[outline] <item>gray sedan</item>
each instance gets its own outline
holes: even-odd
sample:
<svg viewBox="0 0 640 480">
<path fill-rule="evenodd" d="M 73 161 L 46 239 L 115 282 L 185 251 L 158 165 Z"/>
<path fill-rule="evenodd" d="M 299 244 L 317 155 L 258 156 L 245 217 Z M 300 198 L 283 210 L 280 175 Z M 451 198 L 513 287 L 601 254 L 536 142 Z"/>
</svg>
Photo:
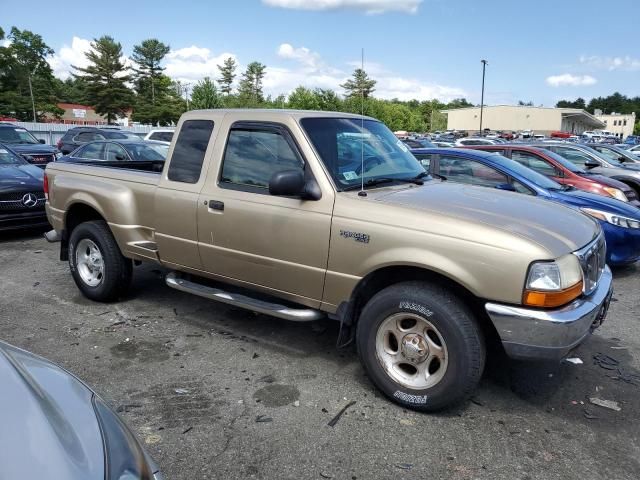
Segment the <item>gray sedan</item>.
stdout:
<svg viewBox="0 0 640 480">
<path fill-rule="evenodd" d="M 89 387 L 64 369 L 38 356 L 0 341 L 0 383 L 2 390 L 0 397 L 0 478 L 7 479 L 95 480 L 158 480 L 162 478 L 156 466 L 124 423 Z"/>
<path fill-rule="evenodd" d="M 620 181 L 628 185 L 635 190 L 640 199 L 640 164 L 628 162 L 623 163 L 596 151 L 588 146 L 576 144 L 570 144 L 562 142 L 552 143 L 541 143 L 529 144 L 532 146 L 549 150 L 555 152 L 573 163 L 577 166 L 584 168 L 591 172 L 609 177 Z"/>
</svg>

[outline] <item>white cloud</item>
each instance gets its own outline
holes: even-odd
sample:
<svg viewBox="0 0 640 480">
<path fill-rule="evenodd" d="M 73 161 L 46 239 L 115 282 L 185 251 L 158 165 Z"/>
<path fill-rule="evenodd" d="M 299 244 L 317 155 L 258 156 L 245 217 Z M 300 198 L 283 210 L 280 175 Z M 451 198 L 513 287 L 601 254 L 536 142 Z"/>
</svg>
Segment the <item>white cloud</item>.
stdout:
<svg viewBox="0 0 640 480">
<path fill-rule="evenodd" d="M 323 11 L 328 10 L 344 9 L 361 10 L 368 14 L 380 14 L 389 11 L 393 11 L 413 14 L 417 12 L 419 6 L 423 0 L 262 0 L 264 4 L 271 6 L 290 9 Z"/>
<path fill-rule="evenodd" d="M 629 57 L 631 56 L 618 57 L 600 56 L 596 55 L 588 56 L 582 55 L 579 59 L 580 63 L 593 68 L 610 70 L 608 71 L 618 70 L 635 71 L 640 70 L 640 59 Z"/>
<path fill-rule="evenodd" d="M 279 57 L 298 61 L 301 63 L 310 67 L 317 67 L 320 59 L 320 55 L 304 47 L 294 48 L 291 44 L 285 43 L 279 46 L 277 53 Z"/>
<path fill-rule="evenodd" d="M 85 54 L 91 50 L 91 44 L 90 40 L 85 39 L 74 36 L 70 46 L 65 44 L 56 52 L 47 59 L 53 71 L 54 75 L 62 79 L 69 78 L 73 70 L 71 66 L 86 67 L 89 63 L 86 58 Z"/>
<path fill-rule="evenodd" d="M 175 80 L 179 80 L 183 82 L 193 82 L 201 80 L 203 77 L 208 76 L 215 79 L 219 76 L 219 70 L 217 66 L 222 64 L 227 58 L 231 57 L 236 58 L 235 55 L 227 52 L 215 55 L 207 48 L 198 47 L 192 44 L 192 46 L 170 51 L 166 56 L 165 65 L 166 69 L 164 73 Z"/>
<path fill-rule="evenodd" d="M 574 75 L 567 73 L 563 74 L 546 77 L 546 83 L 552 87 L 573 86 L 587 86 L 596 84 L 597 80 L 593 77 L 589 75 Z"/>
</svg>

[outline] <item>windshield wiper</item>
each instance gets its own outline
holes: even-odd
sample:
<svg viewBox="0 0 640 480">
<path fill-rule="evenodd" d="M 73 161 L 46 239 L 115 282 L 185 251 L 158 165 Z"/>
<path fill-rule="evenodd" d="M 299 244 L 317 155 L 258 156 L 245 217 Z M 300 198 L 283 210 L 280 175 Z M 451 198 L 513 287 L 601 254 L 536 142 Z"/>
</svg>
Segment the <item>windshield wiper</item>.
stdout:
<svg viewBox="0 0 640 480">
<path fill-rule="evenodd" d="M 433 177 L 437 178 L 441 180 L 446 181 L 447 179 L 447 177 L 443 175 L 436 173 L 431 173 L 430 175 Z"/>
<path fill-rule="evenodd" d="M 375 186 L 386 183 L 398 182 L 407 183 L 413 183 L 419 185 L 423 185 L 424 183 L 423 178 L 429 176 L 429 173 L 425 171 L 420 173 L 414 177 L 408 178 L 402 178 L 384 177 L 372 178 L 364 182 L 364 187 L 370 187 Z M 343 188 L 343 191 L 348 191 L 357 189 L 361 188 L 361 184 L 355 184 Z"/>
</svg>

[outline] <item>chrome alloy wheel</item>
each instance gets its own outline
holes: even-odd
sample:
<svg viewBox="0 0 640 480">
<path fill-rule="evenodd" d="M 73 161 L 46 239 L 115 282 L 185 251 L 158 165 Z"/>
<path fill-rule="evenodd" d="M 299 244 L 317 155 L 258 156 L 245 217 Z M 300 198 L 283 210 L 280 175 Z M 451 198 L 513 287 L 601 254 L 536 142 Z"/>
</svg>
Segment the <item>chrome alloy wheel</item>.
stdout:
<svg viewBox="0 0 640 480">
<path fill-rule="evenodd" d="M 436 327 L 423 317 L 413 313 L 399 312 L 388 317 L 380 324 L 376 337 L 376 356 L 382 367 L 393 381 L 408 388 L 422 390 L 432 387 L 441 381 L 446 372 L 448 363 L 448 354 L 446 345 L 442 336 Z"/>
<path fill-rule="evenodd" d="M 83 238 L 78 244 L 75 251 L 76 268 L 83 282 L 89 286 L 94 287 L 98 286 L 104 280 L 104 271 L 105 269 L 103 256 L 97 245 L 91 239 Z"/>
</svg>

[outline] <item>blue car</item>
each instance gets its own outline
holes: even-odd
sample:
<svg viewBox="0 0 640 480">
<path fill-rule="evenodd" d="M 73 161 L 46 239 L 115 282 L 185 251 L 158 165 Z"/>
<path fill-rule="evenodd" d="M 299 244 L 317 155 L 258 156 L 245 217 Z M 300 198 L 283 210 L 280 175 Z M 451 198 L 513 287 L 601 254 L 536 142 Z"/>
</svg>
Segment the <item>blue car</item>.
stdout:
<svg viewBox="0 0 640 480">
<path fill-rule="evenodd" d="M 569 186 L 562 185 L 514 161 L 496 153 L 462 149 L 416 149 L 410 150 L 431 174 L 451 181 L 512 191 L 536 196 L 540 198 L 561 203 L 589 215 L 600 222 L 605 235 L 607 246 L 607 264 L 612 265 L 620 265 L 632 263 L 640 259 L 640 209 L 617 200 L 581 191 Z"/>
</svg>

